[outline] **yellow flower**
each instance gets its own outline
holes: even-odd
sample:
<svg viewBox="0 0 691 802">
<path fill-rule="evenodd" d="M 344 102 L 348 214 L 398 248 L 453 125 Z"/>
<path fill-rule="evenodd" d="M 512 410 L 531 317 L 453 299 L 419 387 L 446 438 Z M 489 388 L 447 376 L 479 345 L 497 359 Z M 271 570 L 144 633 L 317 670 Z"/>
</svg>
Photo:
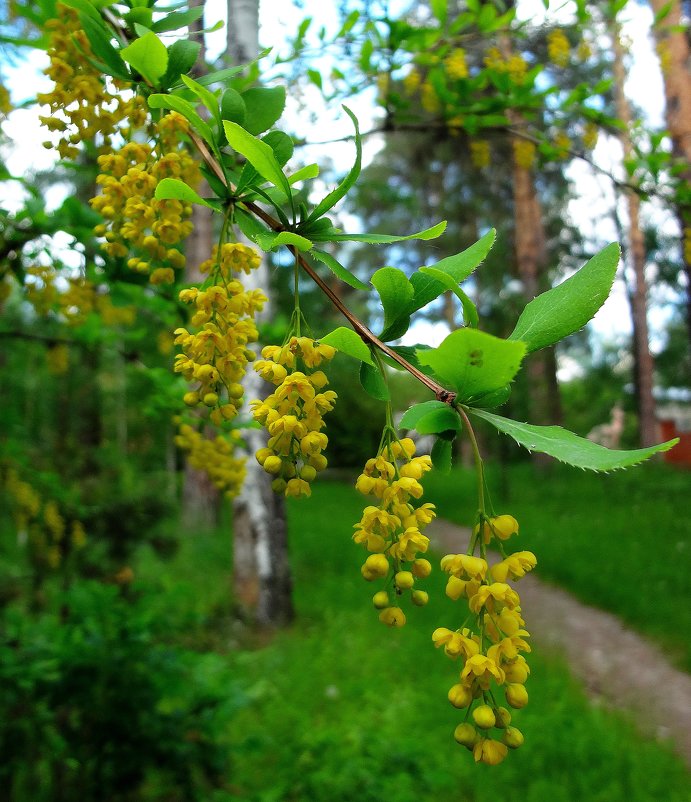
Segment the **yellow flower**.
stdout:
<svg viewBox="0 0 691 802">
<path fill-rule="evenodd" d="M 458 80 L 468 77 L 469 74 L 464 49 L 458 48 L 452 51 L 443 61 L 448 76 L 453 80 Z"/>
<path fill-rule="evenodd" d="M 473 755 L 476 762 L 482 762 L 488 765 L 498 765 L 504 760 L 508 752 L 508 748 L 505 744 L 490 738 L 481 738 L 473 748 Z"/>
<path fill-rule="evenodd" d="M 383 623 L 391 627 L 401 627 L 405 625 L 406 621 L 406 617 L 403 611 L 398 607 L 388 607 L 381 611 L 378 619 Z"/>
<path fill-rule="evenodd" d="M 505 682 L 505 676 L 504 671 L 492 660 L 486 656 L 481 654 L 476 654 L 471 656 L 466 660 L 465 665 L 461 673 L 461 680 L 468 686 L 475 682 L 482 689 L 487 690 L 493 678 L 499 686 Z"/>
<path fill-rule="evenodd" d="M 548 33 L 547 37 L 548 51 L 548 55 L 551 61 L 557 66 L 564 67 L 568 64 L 570 51 L 570 44 L 568 39 L 561 29 L 554 29 Z"/>
<path fill-rule="evenodd" d="M 491 613 L 498 612 L 505 606 L 512 610 L 519 606 L 520 600 L 517 593 L 508 584 L 495 582 L 489 585 L 483 585 L 478 589 L 477 593 L 470 598 L 469 603 L 469 607 L 472 612 L 477 613 L 484 607 Z"/>
</svg>

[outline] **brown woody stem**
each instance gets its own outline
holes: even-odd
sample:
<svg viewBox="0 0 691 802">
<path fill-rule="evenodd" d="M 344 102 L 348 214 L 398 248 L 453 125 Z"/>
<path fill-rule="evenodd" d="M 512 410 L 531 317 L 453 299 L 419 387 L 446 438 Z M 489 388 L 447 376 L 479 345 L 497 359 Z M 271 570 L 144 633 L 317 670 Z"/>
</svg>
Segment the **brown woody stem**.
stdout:
<svg viewBox="0 0 691 802">
<path fill-rule="evenodd" d="M 450 404 L 454 401 L 456 394 L 448 390 L 422 372 L 382 341 L 346 307 L 334 291 L 329 287 L 297 249 L 292 246 L 288 246 L 295 256 L 301 267 L 348 321 L 364 342 L 374 346 L 412 375 L 432 392 L 439 401 Z M 192 130 L 189 136 L 205 162 L 218 178 L 232 191 L 233 187 L 229 185 L 221 167 L 205 145 L 204 141 Z M 274 217 L 252 201 L 243 201 L 243 206 L 267 225 L 274 232 L 286 231 L 285 227 Z"/>
</svg>

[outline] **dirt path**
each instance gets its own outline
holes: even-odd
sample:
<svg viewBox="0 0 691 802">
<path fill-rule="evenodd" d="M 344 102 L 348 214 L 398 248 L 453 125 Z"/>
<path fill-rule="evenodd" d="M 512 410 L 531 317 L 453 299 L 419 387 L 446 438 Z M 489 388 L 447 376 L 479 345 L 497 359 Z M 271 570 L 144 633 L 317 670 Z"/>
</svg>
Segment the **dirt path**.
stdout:
<svg viewBox="0 0 691 802">
<path fill-rule="evenodd" d="M 691 765 L 691 676 L 671 666 L 661 651 L 641 636 L 626 628 L 616 616 L 585 605 L 561 589 L 544 584 L 534 575 L 527 575 L 518 584 L 525 619 L 535 642 L 559 650 L 566 656 L 574 674 L 583 682 L 589 694 L 607 704 L 632 713 L 640 729 L 662 739 L 670 739 L 676 751 Z M 444 552 L 458 553 L 467 550 L 470 530 L 438 519 L 430 527 L 432 538 Z"/>
</svg>

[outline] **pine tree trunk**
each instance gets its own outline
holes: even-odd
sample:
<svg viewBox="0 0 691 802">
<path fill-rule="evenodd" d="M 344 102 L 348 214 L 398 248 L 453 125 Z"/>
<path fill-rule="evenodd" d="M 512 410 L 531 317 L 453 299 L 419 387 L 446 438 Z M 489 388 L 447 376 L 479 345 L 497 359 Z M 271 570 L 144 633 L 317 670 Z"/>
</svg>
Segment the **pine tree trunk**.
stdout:
<svg viewBox="0 0 691 802">
<path fill-rule="evenodd" d="M 649 335 L 647 319 L 648 288 L 645 276 L 646 251 L 643 233 L 640 224 L 640 198 L 634 190 L 625 189 L 628 218 L 628 256 L 634 278 L 631 301 L 632 313 L 635 389 L 639 426 L 639 436 L 641 447 L 650 446 L 656 442 L 655 404 L 653 394 L 653 377 L 654 367 L 649 348 Z M 617 115 L 624 124 L 618 134 L 622 147 L 625 160 L 633 156 L 633 149 L 629 133 L 632 123 L 631 110 L 625 94 L 625 77 L 624 54 L 618 22 L 614 19 L 609 23 L 614 55 L 613 67 L 614 87 Z"/>
<path fill-rule="evenodd" d="M 545 289 L 543 278 L 547 264 L 546 242 L 541 205 L 536 191 L 534 179 L 531 169 L 520 165 L 514 157 L 513 170 L 514 231 L 514 245 L 518 274 L 521 281 L 526 302 L 530 301 Z M 561 422 L 562 413 L 556 373 L 556 356 L 553 348 L 547 348 L 530 355 L 526 361 L 531 407 L 531 420 L 538 424 L 552 424 Z M 536 461 L 541 461 L 541 457 L 535 456 Z"/>
<path fill-rule="evenodd" d="M 247 474 L 243 489 L 234 506 L 234 586 L 237 602 L 244 617 L 265 626 L 284 626 L 293 619 L 292 586 L 287 545 L 287 529 L 284 497 L 272 493 L 271 478 L 253 458 L 259 448 L 266 446 L 266 432 L 262 429 L 249 429 L 246 434 L 247 450 Z M 231 63 L 243 63 L 256 58 L 258 51 L 259 0 L 228 0 L 228 55 Z M 259 268 L 242 281 L 248 289 L 261 289 L 268 295 L 270 277 L 267 262 L 263 261 Z M 246 399 L 258 398 L 268 393 L 269 387 L 250 368 L 244 382 Z M 259 322 L 272 318 L 270 302 L 259 317 Z"/>
<path fill-rule="evenodd" d="M 666 102 L 666 120 L 672 142 L 673 155 L 686 165 L 680 178 L 688 185 L 691 181 L 691 48 L 687 31 L 681 30 L 682 18 L 682 3 L 678 0 L 670 4 L 665 0 L 651 0 L 651 6 L 656 14 L 668 5 L 671 5 L 669 12 L 655 29 L 664 82 Z M 676 207 L 682 233 L 682 256 L 686 277 L 686 316 L 688 335 L 691 342 L 691 206 L 681 203 Z"/>
</svg>

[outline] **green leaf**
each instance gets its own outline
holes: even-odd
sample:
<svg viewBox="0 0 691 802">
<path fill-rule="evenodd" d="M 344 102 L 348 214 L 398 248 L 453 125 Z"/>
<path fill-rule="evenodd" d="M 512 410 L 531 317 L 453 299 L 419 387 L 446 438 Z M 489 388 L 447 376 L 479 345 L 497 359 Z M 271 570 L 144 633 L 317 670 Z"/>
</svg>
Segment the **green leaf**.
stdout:
<svg viewBox="0 0 691 802">
<path fill-rule="evenodd" d="M 231 87 L 225 90 L 221 99 L 221 114 L 223 119 L 243 125 L 246 117 L 246 108 L 245 103 L 240 93 Z"/>
<path fill-rule="evenodd" d="M 102 18 L 95 6 L 87 0 L 63 0 L 64 4 L 79 11 L 82 14 L 102 23 Z"/>
<path fill-rule="evenodd" d="M 158 32 L 164 32 L 177 30 L 183 27 L 187 27 L 202 16 L 204 9 L 202 4 L 201 6 L 177 12 L 170 13 L 156 22 L 151 26 L 153 31 Z"/>
<path fill-rule="evenodd" d="M 117 49 L 111 43 L 111 33 L 98 16 L 94 19 L 90 14 L 82 13 L 80 17 L 80 22 L 87 36 L 93 53 L 108 69 L 110 75 L 129 81 L 130 76 L 125 63 Z"/>
<path fill-rule="evenodd" d="M 384 325 L 381 337 L 385 340 L 395 339 L 405 333 L 407 329 L 407 324 L 397 327 L 394 331 L 390 328 L 393 322 L 398 318 L 401 308 L 405 308 L 413 297 L 414 290 L 407 277 L 401 270 L 391 267 L 383 267 L 375 272 L 370 281 L 379 294 L 384 311 Z"/>
<path fill-rule="evenodd" d="M 438 411 L 446 408 L 449 406 L 438 400 L 432 400 L 416 404 L 409 408 L 404 414 L 400 422 L 399 427 L 403 429 L 415 429 L 418 422 L 421 418 L 433 411 Z"/>
<path fill-rule="evenodd" d="M 263 178 L 273 184 L 289 198 L 291 195 L 290 186 L 270 146 L 251 135 L 245 129 L 233 122 L 224 120 L 223 125 L 227 139 L 231 147 L 246 158 Z"/>
<path fill-rule="evenodd" d="M 131 44 L 121 50 L 121 56 L 131 67 L 142 75 L 151 85 L 156 86 L 158 81 L 166 72 L 168 64 L 168 55 L 166 47 L 154 33 L 150 32 L 132 42 Z"/>
<path fill-rule="evenodd" d="M 389 400 L 390 396 L 387 384 L 379 368 L 362 361 L 359 376 L 362 387 L 368 394 L 377 399 L 384 401 Z"/>
<path fill-rule="evenodd" d="M 628 451 L 612 450 L 574 434 L 558 426 L 538 426 L 515 421 L 481 410 L 471 410 L 472 414 L 487 421 L 500 431 L 511 436 L 518 443 L 529 450 L 547 454 L 572 466 L 595 471 L 608 471 L 629 467 L 639 463 L 657 453 L 669 450 L 679 441 L 676 439 L 650 447 Z"/>
<path fill-rule="evenodd" d="M 249 89 L 241 94 L 246 107 L 246 115 L 244 127 L 250 134 L 257 135 L 269 129 L 281 116 L 285 107 L 286 97 L 286 92 L 283 86 L 275 87 L 258 87 Z"/>
<path fill-rule="evenodd" d="M 421 363 L 432 368 L 437 376 L 444 385 L 457 393 L 459 401 L 471 401 L 482 394 L 498 389 L 511 382 L 518 371 L 526 349 L 524 343 L 504 340 L 474 329 L 464 328 L 451 333 L 437 348 L 418 352 L 418 358 Z"/>
<path fill-rule="evenodd" d="M 312 256 L 320 261 L 324 264 L 343 282 L 356 289 L 368 291 L 369 287 L 361 281 L 336 260 L 332 255 L 319 249 L 313 248 L 310 252 Z"/>
<path fill-rule="evenodd" d="M 167 199 L 175 199 L 190 203 L 201 205 L 210 208 L 215 208 L 214 206 L 202 198 L 191 188 L 181 180 L 173 178 L 165 178 L 159 181 L 155 191 L 155 198 L 160 200 Z"/>
<path fill-rule="evenodd" d="M 198 77 L 197 82 L 203 85 L 206 86 L 216 83 L 224 82 L 245 70 L 250 65 L 244 64 L 233 67 L 226 68 L 203 75 Z M 183 85 L 181 81 L 171 87 L 174 89 L 181 88 Z"/>
<path fill-rule="evenodd" d="M 263 250 L 268 251 L 283 245 L 296 247 L 299 251 L 309 251 L 312 247 L 312 242 L 308 239 L 300 235 L 293 232 L 284 231 L 277 234 L 273 232 L 256 236 L 255 240 Z"/>
<path fill-rule="evenodd" d="M 484 409 L 491 409 L 503 405 L 509 398 L 511 394 L 511 385 L 506 385 L 506 386 L 490 392 L 477 396 L 473 401 L 472 406 Z"/>
<path fill-rule="evenodd" d="M 235 209 L 235 219 L 243 234 L 249 239 L 255 241 L 260 236 L 273 233 L 268 229 L 253 215 L 236 206 Z"/>
<path fill-rule="evenodd" d="M 453 440 L 449 440 L 437 437 L 432 448 L 431 457 L 434 469 L 443 474 L 447 474 L 451 471 L 452 465 Z"/>
<path fill-rule="evenodd" d="M 187 88 L 191 90 L 201 101 L 210 113 L 215 123 L 220 130 L 222 123 L 218 100 L 212 92 L 198 82 L 186 75 L 181 74 L 180 78 Z"/>
<path fill-rule="evenodd" d="M 201 118 L 194 108 L 193 105 L 186 100 L 176 95 L 170 94 L 151 94 L 148 99 L 148 104 L 150 108 L 167 108 L 178 112 L 190 122 L 192 126 L 213 149 L 215 146 L 215 142 L 212 130 L 206 121 Z"/>
<path fill-rule="evenodd" d="M 496 236 L 496 229 L 490 229 L 481 239 L 460 253 L 447 257 L 432 265 L 428 266 L 444 273 L 451 277 L 458 285 L 467 279 L 486 257 L 495 242 Z"/>
<path fill-rule="evenodd" d="M 526 342 L 528 353 L 553 344 L 582 328 L 597 312 L 609 295 L 615 276 L 620 256 L 620 246 L 613 242 L 597 254 L 572 276 L 561 284 L 538 296 L 527 305 L 521 314 L 514 330 L 509 336 L 509 340 Z"/>
<path fill-rule="evenodd" d="M 294 150 L 294 143 L 292 138 L 287 134 L 282 131 L 274 130 L 262 137 L 262 141 L 269 145 L 273 151 L 277 161 L 282 168 L 292 157 Z"/>
<path fill-rule="evenodd" d="M 447 12 L 447 0 L 431 0 L 431 8 L 432 12 L 437 19 L 442 23 L 446 22 Z"/>
<path fill-rule="evenodd" d="M 419 269 L 421 273 L 430 275 L 444 285 L 446 289 L 452 292 L 458 297 L 461 302 L 463 310 L 464 320 L 466 324 L 476 328 L 479 321 L 478 313 L 474 304 L 463 290 L 457 286 L 455 279 L 446 273 L 433 267 L 423 267 Z"/>
<path fill-rule="evenodd" d="M 422 435 L 429 434 L 438 434 L 448 431 L 457 431 L 461 429 L 461 423 L 458 413 L 445 404 L 443 409 L 435 409 L 420 417 L 414 428 Z"/>
<path fill-rule="evenodd" d="M 341 241 L 351 241 L 364 242 L 374 244 L 386 244 L 416 239 L 423 240 L 431 240 L 441 235 L 445 229 L 448 222 L 442 221 L 434 226 L 419 232 L 413 234 L 400 236 L 370 233 L 372 234 L 332 234 L 324 235 L 325 240 L 334 242 Z"/>
<path fill-rule="evenodd" d="M 338 327 L 324 337 L 319 338 L 319 342 L 330 345 L 340 352 L 363 362 L 374 365 L 369 347 L 366 344 L 354 330 L 346 327 Z"/>
<path fill-rule="evenodd" d="M 316 163 L 314 164 L 306 165 L 305 167 L 301 168 L 287 178 L 291 185 L 300 181 L 312 179 L 318 177 L 319 173 L 319 167 Z"/>
<path fill-rule="evenodd" d="M 343 198 L 354 184 L 359 176 L 361 170 L 362 148 L 358 122 L 357 118 L 348 107 L 343 106 L 344 111 L 346 112 L 352 121 L 355 128 L 355 135 L 356 157 L 353 166 L 347 175 L 338 187 L 331 192 L 317 205 L 308 218 L 307 222 L 317 220 L 333 207 L 337 202 Z"/>
<path fill-rule="evenodd" d="M 131 10 L 122 17 L 137 31 L 138 35 L 142 35 L 150 31 L 152 28 L 153 10 L 149 8 L 139 7 L 131 9 Z M 137 28 L 137 27 L 146 29 L 142 31 Z"/>
<path fill-rule="evenodd" d="M 174 81 L 179 81 L 182 74 L 186 74 L 192 69 L 198 58 L 201 48 L 201 44 L 187 39 L 181 39 L 174 42 L 168 49 L 168 65 L 165 73 L 161 81 L 162 87 L 169 87 Z"/>
</svg>

